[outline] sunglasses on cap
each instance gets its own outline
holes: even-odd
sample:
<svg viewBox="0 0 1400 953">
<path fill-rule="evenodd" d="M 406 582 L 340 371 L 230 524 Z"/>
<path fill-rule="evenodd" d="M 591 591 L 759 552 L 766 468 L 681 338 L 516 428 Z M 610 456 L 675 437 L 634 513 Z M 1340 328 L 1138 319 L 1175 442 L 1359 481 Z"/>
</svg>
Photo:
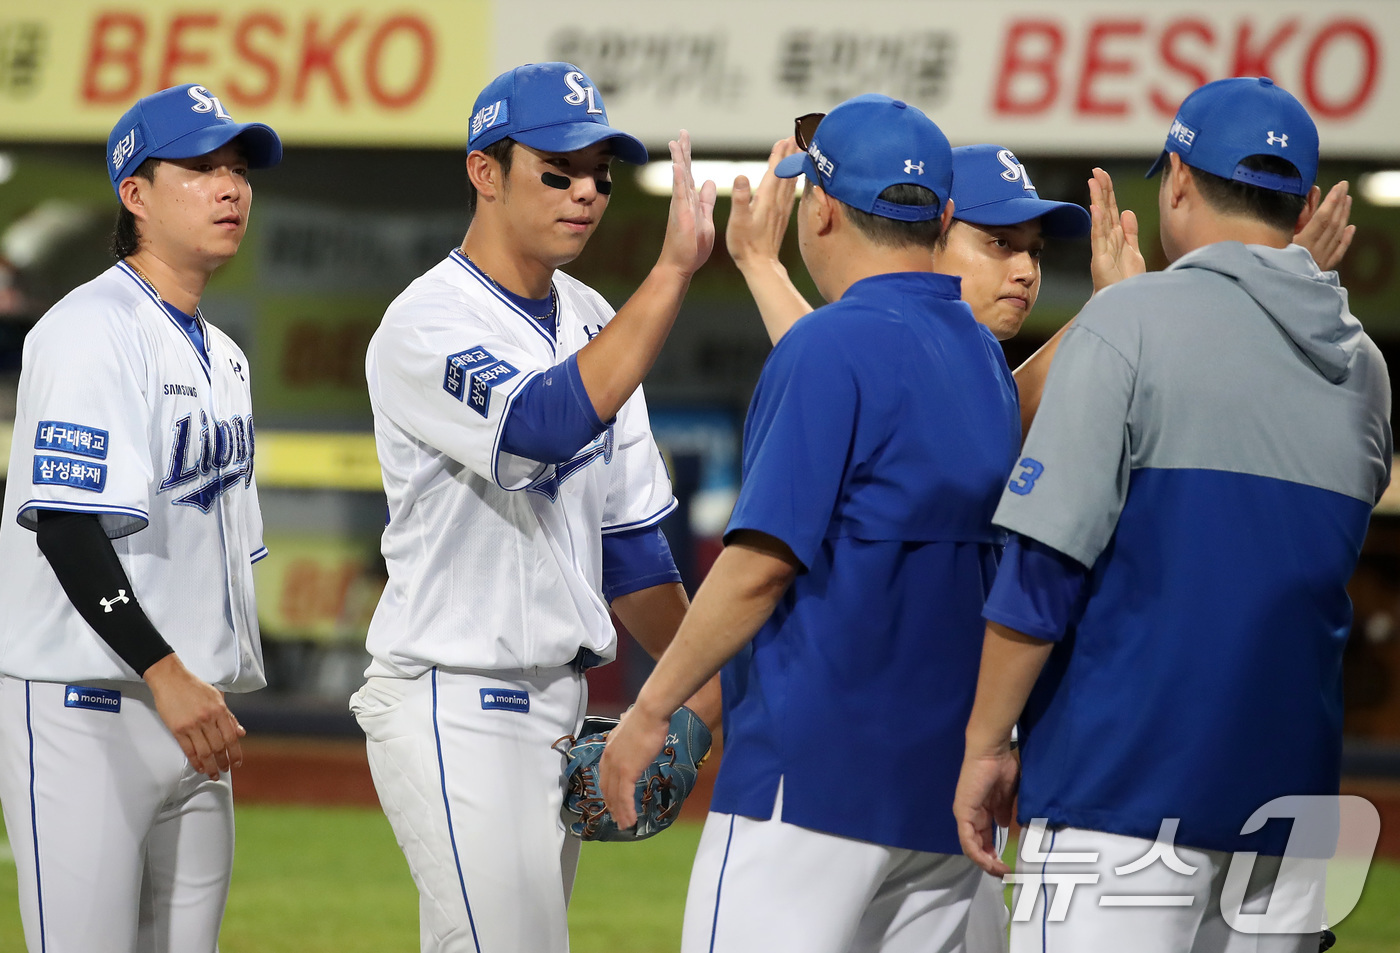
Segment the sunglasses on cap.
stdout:
<svg viewBox="0 0 1400 953">
<path fill-rule="evenodd" d="M 797 145 L 802 152 L 807 153 L 813 138 L 819 125 L 825 117 L 827 113 L 809 113 L 794 119 L 794 137 Z M 821 172 L 813 161 L 813 167 L 816 171 L 816 184 L 821 185 Z"/>
<path fill-rule="evenodd" d="M 794 136 L 797 146 L 805 153 L 809 148 L 818 126 L 825 117 L 826 113 L 816 112 L 797 117 L 794 121 Z"/>
</svg>

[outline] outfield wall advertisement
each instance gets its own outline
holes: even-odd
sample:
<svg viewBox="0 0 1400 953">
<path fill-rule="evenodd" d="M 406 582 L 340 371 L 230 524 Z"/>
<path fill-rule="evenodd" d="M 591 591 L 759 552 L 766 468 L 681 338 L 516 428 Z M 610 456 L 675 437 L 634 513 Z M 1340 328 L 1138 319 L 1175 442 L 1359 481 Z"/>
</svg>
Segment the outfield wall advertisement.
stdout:
<svg viewBox="0 0 1400 953">
<path fill-rule="evenodd" d="M 185 81 L 208 85 L 237 119 L 268 121 L 290 142 L 353 145 L 441 145 L 460 141 L 472 95 L 488 78 L 490 0 L 410 0 L 402 4 L 357 4 L 331 0 L 296 0 L 240 7 L 200 0 L 148 0 L 135 4 L 80 0 L 59 0 L 22 9 L 18 3 L 0 13 L 0 139 L 104 140 L 116 114 L 141 95 Z"/>
<path fill-rule="evenodd" d="M 790 117 L 825 109 L 854 94 L 878 90 L 928 110 L 954 142 L 1000 142 L 1033 154 L 1144 153 L 1158 149 L 1180 99 L 1203 82 L 1234 75 L 1269 75 L 1302 100 L 1319 123 L 1327 155 L 1378 156 L 1400 152 L 1400 85 L 1392 75 L 1400 41 L 1400 4 L 1389 0 L 1320 3 L 1285 0 L 1150 3 L 1115 0 L 971 0 L 967 2 L 872 0 L 858 4 L 830 0 L 753 4 L 738 0 L 713 0 L 702 7 L 624 0 L 609 4 L 606 18 L 587 5 L 550 4 L 554 16 L 541 18 L 535 5 L 499 5 L 494 26 L 497 69 L 538 57 L 569 59 L 587 70 L 603 92 L 615 119 L 653 145 L 686 125 L 697 142 L 749 151 L 790 130 Z"/>
<path fill-rule="evenodd" d="M 1301 98 L 1319 122 L 1329 156 L 1384 156 L 1400 151 L 1400 85 L 1391 74 L 1400 42 L 1400 5 L 1392 0 L 1226 0 L 1162 4 L 1108 0 L 879 0 L 715 0 L 701 5 L 622 0 L 595 3 L 489 0 L 409 0 L 394 4 L 304 0 L 236 8 L 203 0 L 157 0 L 131 5 L 91 0 L 56 0 L 0 12 L 0 139 L 91 141 L 105 138 L 115 109 L 168 84 L 198 81 L 213 88 L 237 117 L 269 121 L 292 144 L 459 146 L 475 92 L 497 71 L 523 62 L 567 58 L 588 71 L 606 97 L 613 120 L 658 149 L 684 124 L 704 149 L 764 150 L 796 114 L 826 109 L 856 92 L 881 91 L 906 99 L 933 114 L 955 142 L 996 141 L 1034 153 L 1147 153 L 1157 146 L 1179 100 L 1199 83 L 1226 76 L 1267 74 Z"/>
</svg>

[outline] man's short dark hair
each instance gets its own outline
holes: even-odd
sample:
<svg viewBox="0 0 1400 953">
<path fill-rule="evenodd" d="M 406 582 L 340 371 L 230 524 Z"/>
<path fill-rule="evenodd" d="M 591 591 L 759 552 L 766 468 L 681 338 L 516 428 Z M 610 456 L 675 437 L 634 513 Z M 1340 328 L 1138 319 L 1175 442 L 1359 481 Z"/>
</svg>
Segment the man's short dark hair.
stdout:
<svg viewBox="0 0 1400 953">
<path fill-rule="evenodd" d="M 1271 190 L 1225 178 L 1187 166 L 1202 196 L 1208 205 L 1219 213 L 1252 218 L 1291 235 L 1307 200 L 1307 194 L 1298 195 Z M 1241 164 L 1250 170 L 1266 172 L 1289 178 L 1300 178 L 1298 171 L 1290 162 L 1277 156 L 1262 154 L 1246 157 Z"/>
<path fill-rule="evenodd" d="M 120 201 L 109 249 L 118 260 L 123 259 L 135 253 L 139 246 L 139 237 L 138 224 L 133 214 Z M 156 158 L 146 158 L 130 175 L 150 181 L 154 180 L 155 170 L 162 160 Z"/>
<path fill-rule="evenodd" d="M 480 150 L 486 155 L 497 161 L 501 168 L 503 178 L 509 175 L 512 163 L 513 148 L 516 143 L 512 138 L 506 137 Z M 469 218 L 474 217 L 477 206 L 478 192 L 468 176 L 467 187 L 467 209 Z"/>
<path fill-rule="evenodd" d="M 937 244 L 942 233 L 941 217 L 936 217 L 922 221 L 902 221 L 862 211 L 845 204 L 845 212 L 858 231 L 875 244 L 887 247 L 900 248 L 912 246 L 933 249 Z M 903 205 L 923 207 L 940 204 L 937 195 L 931 190 L 923 186 L 902 183 L 888 187 L 877 197 L 882 201 Z"/>
</svg>

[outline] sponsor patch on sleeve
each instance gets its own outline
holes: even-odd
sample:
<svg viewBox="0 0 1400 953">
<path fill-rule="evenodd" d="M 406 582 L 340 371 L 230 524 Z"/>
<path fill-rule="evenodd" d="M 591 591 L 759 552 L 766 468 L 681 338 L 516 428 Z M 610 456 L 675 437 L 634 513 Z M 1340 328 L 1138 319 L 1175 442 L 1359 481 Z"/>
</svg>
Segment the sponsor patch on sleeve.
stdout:
<svg viewBox="0 0 1400 953">
<path fill-rule="evenodd" d="M 488 351 L 480 347 L 475 347 L 447 356 L 443 388 L 448 394 L 460 401 L 465 397 L 465 382 L 467 374 L 473 369 L 496 363 L 497 359 Z"/>
<path fill-rule="evenodd" d="M 107 466 L 103 464 L 87 463 L 66 458 L 38 454 L 34 455 L 32 482 L 36 485 L 44 484 L 68 486 L 100 493 L 104 491 L 107 473 Z"/>
<path fill-rule="evenodd" d="M 490 392 L 498 384 L 515 376 L 519 373 L 516 368 L 504 361 L 500 361 L 490 366 L 476 371 L 470 374 L 467 399 L 467 404 L 484 417 L 488 416 Z"/>
<path fill-rule="evenodd" d="M 529 693 L 525 691 L 503 688 L 484 688 L 480 690 L 481 700 L 481 706 L 483 710 L 505 710 L 528 713 L 530 706 Z"/>
<path fill-rule="evenodd" d="M 66 452 L 98 459 L 106 459 L 108 451 L 108 431 L 77 424 L 60 421 L 40 421 L 37 427 L 34 449 Z"/>
<path fill-rule="evenodd" d="M 69 684 L 65 689 L 65 707 L 112 712 L 119 712 L 121 707 L 121 692 L 117 691 Z"/>
</svg>

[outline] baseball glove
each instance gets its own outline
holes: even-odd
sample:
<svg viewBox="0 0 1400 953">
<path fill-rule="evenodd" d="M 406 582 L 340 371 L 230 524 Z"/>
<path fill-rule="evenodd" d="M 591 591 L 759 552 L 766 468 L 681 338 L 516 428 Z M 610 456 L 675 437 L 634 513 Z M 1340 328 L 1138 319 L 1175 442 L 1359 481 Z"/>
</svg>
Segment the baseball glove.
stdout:
<svg viewBox="0 0 1400 953">
<path fill-rule="evenodd" d="M 637 841 L 653 836 L 670 826 L 679 815 L 682 804 L 694 787 L 698 769 L 708 755 L 712 741 L 711 732 L 692 711 L 682 706 L 671 718 L 667 737 L 661 752 L 643 772 L 635 786 L 636 825 L 621 830 L 607 809 L 599 785 L 599 765 L 610 729 L 618 724 L 617 719 L 590 716 L 585 719 L 577 739 L 565 737 L 557 743 L 567 756 L 564 813 L 571 833 L 585 840 L 610 841 Z"/>
</svg>

